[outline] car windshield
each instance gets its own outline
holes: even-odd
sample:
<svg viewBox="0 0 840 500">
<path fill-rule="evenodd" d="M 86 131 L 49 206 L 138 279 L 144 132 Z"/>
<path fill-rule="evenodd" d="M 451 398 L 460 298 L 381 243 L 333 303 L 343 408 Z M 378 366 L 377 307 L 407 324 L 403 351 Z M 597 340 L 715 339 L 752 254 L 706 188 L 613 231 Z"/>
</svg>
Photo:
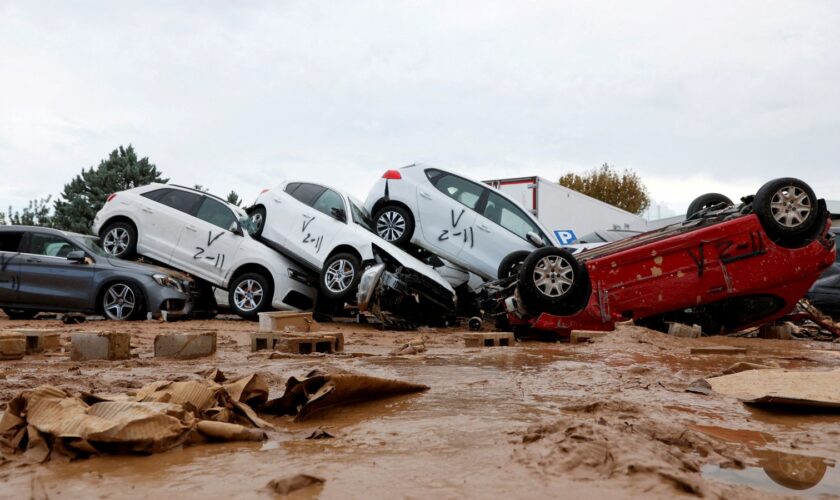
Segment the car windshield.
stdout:
<svg viewBox="0 0 840 500">
<path fill-rule="evenodd" d="M 365 208 L 359 205 L 352 199 L 349 199 L 352 212 L 353 221 L 357 224 L 363 227 L 369 231 L 375 233 L 373 226 L 372 219 L 369 214 Z"/>
<path fill-rule="evenodd" d="M 86 250 L 96 255 L 103 257 L 113 257 L 109 254 L 100 246 L 99 238 L 92 236 L 81 236 L 77 238 L 73 241 L 79 244 Z"/>
<path fill-rule="evenodd" d="M 254 236 L 257 229 L 257 227 L 255 223 L 250 216 L 246 215 L 240 215 L 238 220 L 242 229 L 246 231 L 249 235 Z"/>
</svg>

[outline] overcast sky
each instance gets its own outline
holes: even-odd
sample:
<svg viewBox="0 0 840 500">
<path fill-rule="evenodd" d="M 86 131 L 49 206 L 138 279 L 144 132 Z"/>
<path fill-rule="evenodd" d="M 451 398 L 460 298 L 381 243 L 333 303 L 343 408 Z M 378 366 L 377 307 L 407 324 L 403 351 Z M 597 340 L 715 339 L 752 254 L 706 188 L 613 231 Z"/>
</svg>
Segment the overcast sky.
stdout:
<svg viewBox="0 0 840 500">
<path fill-rule="evenodd" d="M 812 184 L 819 196 L 840 200 L 840 1 L 607 2 L 449 1 L 152 2 L 0 1 L 0 204 L 21 207 L 31 198 L 58 193 L 75 173 L 97 163 L 118 145 L 132 144 L 177 184 L 202 184 L 221 196 L 233 188 L 250 201 L 261 189 L 291 177 L 331 183 L 362 197 L 384 170 L 421 160 L 480 179 L 537 174 L 553 179 L 568 171 L 585 171 L 604 162 L 639 172 L 655 199 L 681 210 L 697 195 L 714 190 L 735 197 L 754 192 L 766 179 L 794 174 Z"/>
</svg>

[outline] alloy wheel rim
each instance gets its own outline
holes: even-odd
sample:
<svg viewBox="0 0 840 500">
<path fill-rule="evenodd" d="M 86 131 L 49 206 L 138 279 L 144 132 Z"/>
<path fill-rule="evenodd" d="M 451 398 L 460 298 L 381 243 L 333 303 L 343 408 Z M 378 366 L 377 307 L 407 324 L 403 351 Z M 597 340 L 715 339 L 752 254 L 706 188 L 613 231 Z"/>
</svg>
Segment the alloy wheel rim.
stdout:
<svg viewBox="0 0 840 500">
<path fill-rule="evenodd" d="M 114 320 L 124 320 L 131 316 L 136 307 L 136 298 L 133 290 L 128 285 L 122 284 L 117 284 L 110 287 L 104 295 L 103 308 L 108 318 Z"/>
<path fill-rule="evenodd" d="M 260 283 L 253 279 L 247 279 L 238 284 L 234 291 L 234 301 L 238 309 L 249 312 L 257 309 L 263 300 L 263 289 Z"/>
<path fill-rule="evenodd" d="M 351 262 L 345 259 L 338 259 L 329 266 L 326 271 L 324 277 L 324 281 L 327 288 L 334 293 L 338 293 L 346 291 L 350 287 L 355 275 L 355 270 Z"/>
<path fill-rule="evenodd" d="M 533 280 L 536 287 L 542 294 L 553 298 L 560 297 L 567 293 L 573 284 L 574 280 L 574 272 L 569 262 L 561 256 L 549 255 L 539 260 L 533 272 Z"/>
<path fill-rule="evenodd" d="M 791 228 L 795 228 L 803 224 L 813 210 L 813 208 L 810 197 L 806 191 L 796 186 L 789 185 L 781 188 L 775 192 L 771 200 L 770 205 L 771 213 L 776 222 L 784 227 Z"/>
<path fill-rule="evenodd" d="M 123 228 L 118 227 L 109 231 L 106 235 L 103 242 L 103 249 L 112 256 L 122 255 L 128 247 L 130 239 L 128 231 Z"/>
<path fill-rule="evenodd" d="M 406 227 L 406 222 L 404 217 L 399 212 L 393 211 L 387 211 L 382 213 L 377 221 L 377 231 L 378 235 L 387 241 L 396 241 L 404 234 Z"/>
</svg>

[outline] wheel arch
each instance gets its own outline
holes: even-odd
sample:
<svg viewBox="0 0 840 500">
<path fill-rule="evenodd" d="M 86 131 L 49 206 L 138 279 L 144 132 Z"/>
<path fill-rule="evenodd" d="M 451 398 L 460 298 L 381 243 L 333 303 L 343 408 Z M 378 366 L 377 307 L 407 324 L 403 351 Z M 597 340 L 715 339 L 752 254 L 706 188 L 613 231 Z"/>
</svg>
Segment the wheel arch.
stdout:
<svg viewBox="0 0 840 500">
<path fill-rule="evenodd" d="M 109 218 L 100 226 L 100 230 L 98 235 L 101 239 L 106 228 L 110 225 L 117 222 L 124 222 L 132 225 L 134 228 L 139 240 L 139 236 L 138 227 L 134 220 L 129 217 L 125 215 L 114 215 Z"/>
<path fill-rule="evenodd" d="M 328 260 L 335 255 L 341 253 L 349 253 L 354 255 L 361 261 L 359 262 L 364 262 L 365 260 L 361 254 L 358 249 L 351 245 L 346 244 L 342 244 L 335 247 L 329 254 L 325 260 Z M 372 256 L 372 249 L 371 254 Z"/>
<path fill-rule="evenodd" d="M 371 217 L 378 211 L 382 208 L 386 206 L 398 206 L 406 210 L 412 219 L 412 222 L 416 222 L 416 217 L 411 208 L 406 204 L 400 201 L 387 198 L 383 197 L 375 203 L 371 212 Z"/>
<path fill-rule="evenodd" d="M 266 266 L 258 263 L 247 263 L 241 265 L 232 272 L 227 284 L 229 290 L 231 283 L 240 276 L 249 273 L 261 274 L 267 278 L 272 288 L 272 293 L 275 291 L 276 281 L 274 276 L 270 269 Z"/>
<path fill-rule="evenodd" d="M 96 298 L 92 308 L 97 314 L 104 315 L 104 310 L 102 306 L 102 299 L 107 288 L 114 283 L 123 282 L 128 282 L 138 287 L 143 295 L 144 309 L 147 312 L 152 309 L 150 302 L 150 298 L 143 283 L 136 279 L 131 277 L 121 276 L 111 276 L 102 281 L 99 285 L 94 296 Z"/>
</svg>

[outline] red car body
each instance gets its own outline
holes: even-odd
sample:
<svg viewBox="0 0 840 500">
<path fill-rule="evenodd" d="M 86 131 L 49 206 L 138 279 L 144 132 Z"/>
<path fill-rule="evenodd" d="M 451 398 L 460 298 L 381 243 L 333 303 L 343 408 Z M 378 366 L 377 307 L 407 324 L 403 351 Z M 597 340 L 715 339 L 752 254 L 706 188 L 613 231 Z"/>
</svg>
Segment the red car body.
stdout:
<svg viewBox="0 0 840 500">
<path fill-rule="evenodd" d="M 780 318 L 791 311 L 823 271 L 834 262 L 836 250 L 826 221 L 814 239 L 796 248 L 782 247 L 770 239 L 754 213 L 721 220 L 693 220 L 586 251 L 574 256 L 585 267 L 589 280 L 588 302 L 580 311 L 569 315 L 508 313 L 511 324 L 566 334 L 573 330 L 613 330 L 616 322 L 657 318 L 662 320 L 688 312 L 706 312 L 715 326 L 720 325 L 720 331 L 737 331 Z"/>
</svg>

